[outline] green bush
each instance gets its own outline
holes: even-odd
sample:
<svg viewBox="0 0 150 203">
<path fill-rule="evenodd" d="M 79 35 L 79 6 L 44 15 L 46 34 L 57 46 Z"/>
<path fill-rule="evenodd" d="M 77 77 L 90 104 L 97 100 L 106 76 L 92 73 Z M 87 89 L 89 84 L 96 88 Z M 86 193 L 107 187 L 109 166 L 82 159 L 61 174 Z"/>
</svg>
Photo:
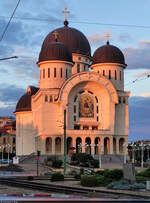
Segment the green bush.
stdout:
<svg viewBox="0 0 150 203">
<path fill-rule="evenodd" d="M 99 175 L 97 176 L 96 177 L 96 178 L 98 182 L 98 186 L 105 186 L 105 180 L 104 176 L 100 175 Z"/>
<path fill-rule="evenodd" d="M 91 187 L 98 186 L 98 181 L 96 177 L 96 176 L 89 175 L 89 177 L 87 174 L 86 176 L 82 176 L 81 178 L 81 182 L 80 180 L 82 186 Z"/>
<path fill-rule="evenodd" d="M 84 168 L 80 168 L 80 175 L 83 175 L 84 173 Z"/>
<path fill-rule="evenodd" d="M 149 177 L 150 179 L 150 168 L 147 169 L 136 174 L 139 176 Z"/>
<path fill-rule="evenodd" d="M 99 160 L 93 159 L 94 160 L 90 160 L 90 162 L 91 166 L 95 168 L 99 168 Z"/>
<path fill-rule="evenodd" d="M 51 181 L 63 181 L 64 179 L 64 175 L 59 172 L 55 172 L 57 173 L 52 174 L 51 179 Z"/>
<path fill-rule="evenodd" d="M 61 167 L 63 162 L 61 161 L 63 160 L 53 160 L 52 163 L 52 167 L 56 168 L 60 168 Z"/>
<path fill-rule="evenodd" d="M 68 174 L 73 176 L 77 174 L 78 173 L 74 170 L 72 170 L 69 172 L 70 173 Z"/>
<path fill-rule="evenodd" d="M 150 179 L 149 179 L 146 177 L 140 176 L 136 176 L 136 182 L 138 183 L 142 183 L 146 184 L 146 181 L 149 181 Z"/>
<path fill-rule="evenodd" d="M 104 175 L 104 170 L 99 170 L 94 173 L 97 175 L 105 176 Z"/>
<path fill-rule="evenodd" d="M 106 179 L 119 180 L 123 177 L 123 171 L 120 169 L 113 169 L 115 170 L 110 170 L 106 172 L 105 170 L 104 172 L 104 176 Z"/>
</svg>

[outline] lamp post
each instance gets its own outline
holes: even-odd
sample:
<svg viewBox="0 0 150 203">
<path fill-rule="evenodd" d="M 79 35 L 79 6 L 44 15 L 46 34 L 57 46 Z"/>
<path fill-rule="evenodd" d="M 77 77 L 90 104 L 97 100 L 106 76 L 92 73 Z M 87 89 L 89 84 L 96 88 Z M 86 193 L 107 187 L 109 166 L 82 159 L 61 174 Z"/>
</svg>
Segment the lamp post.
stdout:
<svg viewBox="0 0 150 203">
<path fill-rule="evenodd" d="M 10 153 L 9 148 L 10 150 L 11 146 L 10 144 L 7 144 L 8 152 L 8 165 L 9 163 L 9 159 L 10 159 L 9 155 Z"/>
<path fill-rule="evenodd" d="M 64 109 L 64 174 L 66 174 L 66 157 L 67 153 L 66 140 L 66 109 Z"/>
<path fill-rule="evenodd" d="M 141 166 L 143 169 L 144 161 L 143 163 L 144 151 L 144 143 L 142 141 L 139 146 L 141 147 Z"/>
<path fill-rule="evenodd" d="M 124 164 L 126 164 L 126 152 L 127 144 L 125 143 L 123 144 L 124 150 Z"/>
<path fill-rule="evenodd" d="M 102 166 L 101 153 L 102 143 L 100 143 L 99 146 L 100 146 L 99 157 L 99 168 L 103 167 Z"/>
</svg>

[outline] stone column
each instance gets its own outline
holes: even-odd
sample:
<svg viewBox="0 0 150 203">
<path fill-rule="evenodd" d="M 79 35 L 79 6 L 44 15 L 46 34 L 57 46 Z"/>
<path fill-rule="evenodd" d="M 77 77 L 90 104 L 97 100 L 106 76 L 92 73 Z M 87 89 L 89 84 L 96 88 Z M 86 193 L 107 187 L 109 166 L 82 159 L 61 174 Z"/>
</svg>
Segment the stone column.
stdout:
<svg viewBox="0 0 150 203">
<path fill-rule="evenodd" d="M 62 135 L 61 140 L 61 155 L 64 155 L 64 137 Z M 66 151 L 67 149 L 67 136 L 66 138 Z"/>
<path fill-rule="evenodd" d="M 119 137 L 116 137 L 116 154 L 120 154 L 119 149 Z"/>
<path fill-rule="evenodd" d="M 83 137 L 82 140 L 82 153 L 85 153 L 85 137 Z"/>
<path fill-rule="evenodd" d="M 72 137 L 72 147 L 75 147 L 76 149 L 76 137 Z"/>
<path fill-rule="evenodd" d="M 104 137 L 101 137 L 100 142 L 100 153 L 103 154 L 104 154 Z"/>
<path fill-rule="evenodd" d="M 52 137 L 52 155 L 53 155 L 57 154 L 55 152 L 55 137 Z"/>
<path fill-rule="evenodd" d="M 113 136 L 110 136 L 110 151 L 109 149 L 110 154 L 111 154 L 115 153 L 113 151 Z"/>
<path fill-rule="evenodd" d="M 91 138 L 91 154 L 94 158 L 95 152 L 95 147 L 94 138 Z"/>
</svg>

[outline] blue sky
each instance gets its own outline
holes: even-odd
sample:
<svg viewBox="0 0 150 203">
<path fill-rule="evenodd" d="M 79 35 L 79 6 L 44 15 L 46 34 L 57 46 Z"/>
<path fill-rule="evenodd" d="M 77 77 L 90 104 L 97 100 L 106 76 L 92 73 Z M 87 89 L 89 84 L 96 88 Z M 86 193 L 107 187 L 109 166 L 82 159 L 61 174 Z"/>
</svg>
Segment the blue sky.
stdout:
<svg viewBox="0 0 150 203">
<path fill-rule="evenodd" d="M 20 58 L 4 61 L 0 61 L 0 73 L 1 77 L 0 84 L 0 115 L 6 115 L 11 114 L 15 109 L 16 103 L 20 96 L 25 92 L 28 85 L 38 85 L 38 68 L 36 64 L 42 43 L 47 34 L 56 28 L 63 26 L 64 16 L 62 12 L 66 6 L 70 12 L 68 19 L 70 21 L 69 26 L 76 28 L 85 34 L 89 40 L 92 49 L 92 53 L 100 46 L 106 43 L 106 33 L 110 33 L 110 43 L 120 48 L 123 52 L 128 65 L 125 71 L 125 90 L 131 91 L 131 97 L 129 101 L 130 125 L 130 129 L 129 140 L 136 139 L 149 139 L 150 125 L 149 126 L 150 118 L 149 112 L 150 106 L 150 88 L 149 84 L 150 80 L 147 76 L 150 72 L 150 22 L 149 24 L 150 14 L 149 10 L 150 6 L 150 0 L 141 1 L 129 0 L 124 1 L 118 0 L 79 0 L 21 0 L 19 5 L 15 14 L 15 18 L 12 20 L 4 37 L 0 43 L 0 58 L 17 55 Z M 0 36 L 1 36 L 6 25 L 18 1 L 19 0 L 1 0 L 0 13 Z M 142 27 L 122 26 L 123 25 L 129 25 L 144 26 Z M 25 18 L 29 18 L 33 20 L 25 20 Z M 132 83 L 135 79 L 136 83 Z"/>
</svg>

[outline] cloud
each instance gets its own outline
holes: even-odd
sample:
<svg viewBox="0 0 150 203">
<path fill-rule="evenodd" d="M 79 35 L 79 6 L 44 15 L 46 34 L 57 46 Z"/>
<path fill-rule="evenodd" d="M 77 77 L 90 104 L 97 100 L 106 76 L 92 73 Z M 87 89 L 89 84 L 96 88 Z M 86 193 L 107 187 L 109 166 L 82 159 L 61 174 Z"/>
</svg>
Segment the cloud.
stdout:
<svg viewBox="0 0 150 203">
<path fill-rule="evenodd" d="M 128 69 L 150 69 L 150 41 L 148 40 L 143 40 L 138 42 L 138 47 L 129 47 L 123 50 L 123 52 L 125 56 L 126 62 L 128 65 Z"/>
<path fill-rule="evenodd" d="M 13 85 L 8 86 L 7 84 L 0 84 L 0 102 L 4 103 L 4 105 L 8 105 L 8 106 L 12 104 L 17 102 L 22 95 L 26 92 L 26 90 L 22 88 L 18 88 L 17 86 Z"/>
<path fill-rule="evenodd" d="M 125 43 L 126 42 L 130 42 L 132 39 L 129 33 L 122 33 L 118 36 L 118 40 L 121 42 Z"/>
<path fill-rule="evenodd" d="M 87 36 L 88 39 L 92 47 L 93 46 L 98 45 L 98 46 L 102 44 L 107 41 L 107 35 L 111 36 L 109 35 L 111 35 L 111 31 L 107 30 L 106 31 L 100 34 L 96 33 L 94 33 L 90 35 Z"/>
<path fill-rule="evenodd" d="M 129 100 L 129 120 L 130 125 L 129 140 L 148 139 L 150 139 L 150 112 L 150 97 L 131 97 Z"/>
</svg>

